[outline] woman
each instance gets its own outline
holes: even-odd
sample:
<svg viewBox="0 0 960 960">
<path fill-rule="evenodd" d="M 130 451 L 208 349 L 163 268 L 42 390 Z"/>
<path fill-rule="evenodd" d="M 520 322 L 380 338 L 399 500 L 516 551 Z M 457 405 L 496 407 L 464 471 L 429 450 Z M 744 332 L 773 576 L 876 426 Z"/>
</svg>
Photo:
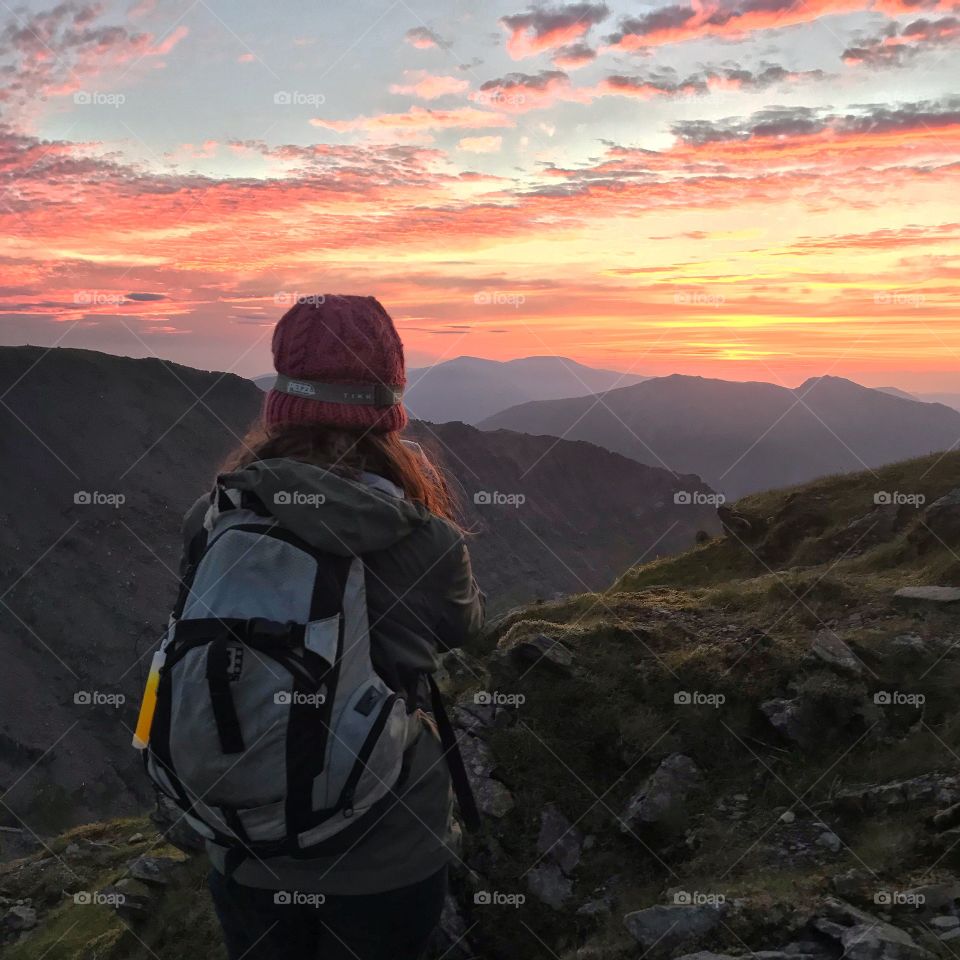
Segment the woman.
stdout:
<svg viewBox="0 0 960 960">
<path fill-rule="evenodd" d="M 209 885 L 232 960 L 264 958 L 336 958 L 411 960 L 421 955 L 442 911 L 450 846 L 450 773 L 433 722 L 423 716 L 425 677 L 435 670 L 437 650 L 462 645 L 482 627 L 483 605 L 443 479 L 416 447 L 398 438 L 408 419 L 400 400 L 405 374 L 402 344 L 388 314 L 374 297 L 329 296 L 301 300 L 280 319 L 272 341 L 278 383 L 267 395 L 262 420 L 231 459 L 220 485 L 251 495 L 286 530 L 332 556 L 363 559 L 371 666 L 389 689 L 400 694 L 413 731 L 404 753 L 403 774 L 361 831 L 330 853 L 302 857 L 249 855 L 231 863 L 229 848 L 207 839 L 213 868 Z M 197 540 L 210 525 L 211 497 L 202 497 L 185 519 L 186 568 L 196 561 Z M 220 578 L 228 580 L 237 573 L 228 568 Z"/>
</svg>

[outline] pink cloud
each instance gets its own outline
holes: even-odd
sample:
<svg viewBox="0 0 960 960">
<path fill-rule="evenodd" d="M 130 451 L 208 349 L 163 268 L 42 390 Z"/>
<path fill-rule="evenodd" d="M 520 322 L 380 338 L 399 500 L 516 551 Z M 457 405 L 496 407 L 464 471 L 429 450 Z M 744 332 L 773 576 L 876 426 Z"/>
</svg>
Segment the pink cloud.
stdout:
<svg viewBox="0 0 960 960">
<path fill-rule="evenodd" d="M 413 105 L 406 113 L 381 114 L 372 116 L 361 116 L 346 120 L 328 120 L 317 118 L 309 120 L 312 125 L 338 132 L 411 131 L 427 131 L 439 129 L 507 127 L 513 126 L 513 120 L 500 114 L 476 109 L 471 107 L 463 107 L 447 110 L 433 110 Z"/>
<path fill-rule="evenodd" d="M 390 92 L 396 94 L 403 94 L 417 97 L 426 100 L 431 100 L 448 95 L 461 93 L 467 89 L 469 85 L 468 81 L 451 76 L 440 76 L 431 74 L 423 69 L 413 71 L 405 71 L 404 75 L 407 82 L 403 84 L 395 84 L 390 86 Z"/>
<path fill-rule="evenodd" d="M 488 136 L 468 137 L 460 139 L 458 143 L 458 148 L 463 151 L 482 154 L 499 152 L 502 146 L 503 136 L 495 135 Z"/>
</svg>

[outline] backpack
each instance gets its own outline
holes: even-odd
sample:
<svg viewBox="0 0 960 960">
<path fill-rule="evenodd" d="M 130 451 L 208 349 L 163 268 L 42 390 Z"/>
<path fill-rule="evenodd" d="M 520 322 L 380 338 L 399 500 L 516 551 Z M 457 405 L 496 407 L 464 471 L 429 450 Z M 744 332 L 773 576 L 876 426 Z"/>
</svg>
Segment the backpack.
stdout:
<svg viewBox="0 0 960 960">
<path fill-rule="evenodd" d="M 422 730 L 419 715 L 409 712 L 404 697 L 385 683 L 372 666 L 363 558 L 321 552 L 278 523 L 251 493 L 225 487 L 220 480 L 214 491 L 202 528 L 188 548 L 188 563 L 177 602 L 150 674 L 156 690 L 152 719 L 141 742 L 146 770 L 156 786 L 180 807 L 187 822 L 207 839 L 227 848 L 228 876 L 249 856 L 309 858 L 342 854 L 375 826 L 405 781 L 412 745 Z M 467 827 L 476 830 L 479 820 L 455 737 L 433 678 L 428 675 L 437 725 Z"/>
</svg>

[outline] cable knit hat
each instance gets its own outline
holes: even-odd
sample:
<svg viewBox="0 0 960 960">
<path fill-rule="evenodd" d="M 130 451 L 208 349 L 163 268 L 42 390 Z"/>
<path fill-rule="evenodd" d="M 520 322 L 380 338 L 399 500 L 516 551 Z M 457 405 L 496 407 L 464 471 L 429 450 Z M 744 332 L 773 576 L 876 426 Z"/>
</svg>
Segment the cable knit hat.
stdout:
<svg viewBox="0 0 960 960">
<path fill-rule="evenodd" d="M 389 315 L 375 297 L 320 295 L 298 298 L 298 302 L 285 313 L 275 328 L 272 344 L 274 363 L 278 376 L 275 387 L 267 393 L 263 415 L 267 425 L 315 423 L 347 429 L 387 432 L 403 429 L 408 418 L 400 399 L 406 382 L 403 346 Z"/>
</svg>

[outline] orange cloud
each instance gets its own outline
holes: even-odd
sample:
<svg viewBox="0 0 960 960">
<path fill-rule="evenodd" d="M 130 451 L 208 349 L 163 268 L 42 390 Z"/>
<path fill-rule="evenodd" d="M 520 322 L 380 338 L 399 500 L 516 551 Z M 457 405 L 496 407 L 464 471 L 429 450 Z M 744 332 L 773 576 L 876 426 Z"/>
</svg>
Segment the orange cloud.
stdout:
<svg viewBox="0 0 960 960">
<path fill-rule="evenodd" d="M 494 153 L 499 152 L 502 146 L 502 136 L 483 136 L 481 137 L 469 137 L 460 139 L 458 143 L 458 148 L 463 151 L 475 153 Z"/>
<path fill-rule="evenodd" d="M 406 83 L 390 85 L 390 93 L 410 95 L 426 100 L 432 100 L 447 95 L 462 93 L 469 87 L 468 81 L 451 76 L 439 76 L 431 74 L 423 69 L 414 71 L 405 71 Z"/>
<path fill-rule="evenodd" d="M 527 13 L 502 17 L 500 22 L 509 34 L 507 50 L 514 59 L 523 59 L 551 49 L 571 45 L 585 36 L 593 26 L 606 18 L 610 12 L 605 3 L 573 3 L 557 8 L 534 7 Z"/>
</svg>

